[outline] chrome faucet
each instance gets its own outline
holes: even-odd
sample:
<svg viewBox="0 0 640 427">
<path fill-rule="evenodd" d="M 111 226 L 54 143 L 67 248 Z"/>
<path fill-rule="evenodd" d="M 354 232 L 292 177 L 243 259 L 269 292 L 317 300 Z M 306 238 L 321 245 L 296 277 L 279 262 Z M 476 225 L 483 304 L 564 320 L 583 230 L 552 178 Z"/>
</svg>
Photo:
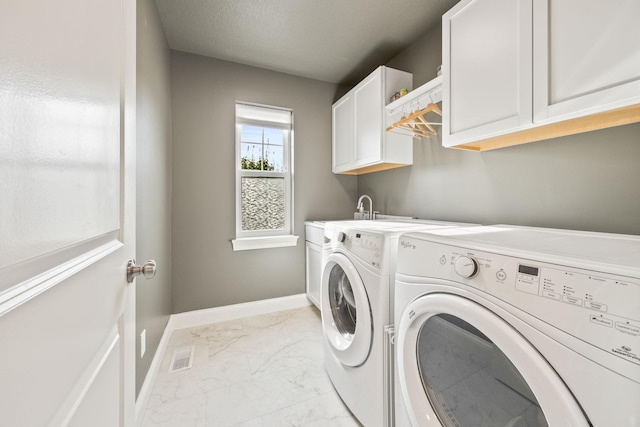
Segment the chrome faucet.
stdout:
<svg viewBox="0 0 640 427">
<path fill-rule="evenodd" d="M 368 199 L 369 203 L 369 208 L 368 215 L 369 216 L 364 218 L 369 220 L 374 219 L 372 201 L 371 197 L 365 194 L 359 198 L 358 203 L 356 209 L 358 209 L 359 213 L 363 214 L 365 211 L 364 212 L 363 200 L 364 198 Z"/>
</svg>

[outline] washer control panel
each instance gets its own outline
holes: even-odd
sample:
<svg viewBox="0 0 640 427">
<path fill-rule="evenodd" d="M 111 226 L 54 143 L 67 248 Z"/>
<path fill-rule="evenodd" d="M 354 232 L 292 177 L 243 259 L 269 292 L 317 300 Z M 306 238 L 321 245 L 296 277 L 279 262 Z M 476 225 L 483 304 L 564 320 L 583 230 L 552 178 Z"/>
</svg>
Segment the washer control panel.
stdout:
<svg viewBox="0 0 640 427">
<path fill-rule="evenodd" d="M 348 233 L 350 244 L 348 248 L 354 255 L 358 257 L 366 263 L 377 268 L 381 268 L 381 258 L 383 237 L 377 234 L 358 231 L 350 231 Z"/>
<path fill-rule="evenodd" d="M 640 366 L 640 277 L 627 277 L 534 260 L 451 246 L 402 236 L 399 243 L 397 270 L 400 274 L 448 280 L 460 283 L 461 288 L 469 287 L 495 297 L 559 329 L 618 357 L 623 360 Z"/>
<path fill-rule="evenodd" d="M 381 268 L 381 264 L 384 236 L 381 234 L 350 229 L 341 227 L 331 224 L 327 224 L 325 231 L 325 235 L 327 243 L 333 249 L 341 248 L 347 251 L 351 254 L 360 258 L 363 262 L 376 268 Z"/>
</svg>

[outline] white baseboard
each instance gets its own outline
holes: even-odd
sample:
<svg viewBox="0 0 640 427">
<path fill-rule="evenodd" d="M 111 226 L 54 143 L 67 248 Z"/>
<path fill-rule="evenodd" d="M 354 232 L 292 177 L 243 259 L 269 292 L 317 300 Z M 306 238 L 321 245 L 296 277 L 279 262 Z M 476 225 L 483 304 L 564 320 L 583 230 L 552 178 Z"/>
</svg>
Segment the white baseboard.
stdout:
<svg viewBox="0 0 640 427">
<path fill-rule="evenodd" d="M 305 294 L 298 294 L 290 296 L 237 304 L 176 314 L 171 316 L 169 321 L 168 328 L 174 330 L 187 328 L 252 316 L 273 312 L 298 308 L 311 305 Z"/>
<path fill-rule="evenodd" d="M 151 395 L 151 392 L 164 357 L 171 334 L 175 330 L 193 327 L 263 314 L 279 311 L 299 308 L 312 305 L 304 293 L 290 296 L 213 308 L 175 314 L 170 316 L 159 344 L 136 401 L 135 413 L 136 425 L 141 426 L 145 410 Z"/>
<path fill-rule="evenodd" d="M 135 404 L 135 426 L 141 426 L 142 424 L 145 410 L 148 404 L 154 384 L 167 348 L 168 342 L 171 336 L 171 330 L 169 330 L 170 318 L 162 336 L 157 349 L 152 360 L 152 362 L 146 376 Z"/>
</svg>

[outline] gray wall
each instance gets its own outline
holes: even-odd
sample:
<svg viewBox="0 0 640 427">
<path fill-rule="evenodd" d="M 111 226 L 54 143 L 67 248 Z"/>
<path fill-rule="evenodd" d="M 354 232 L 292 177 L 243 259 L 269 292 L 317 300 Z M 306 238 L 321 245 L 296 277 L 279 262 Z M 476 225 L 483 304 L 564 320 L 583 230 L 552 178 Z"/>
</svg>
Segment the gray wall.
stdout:
<svg viewBox="0 0 640 427">
<path fill-rule="evenodd" d="M 442 148 L 440 136 L 414 141 L 414 166 L 359 176 L 357 192 L 371 195 L 377 209 L 384 213 L 412 215 L 424 218 L 492 224 L 499 223 L 634 234 L 640 234 L 640 123 L 480 153 L 468 152 Z M 436 68 L 441 62 L 441 26 L 427 33 L 386 65 L 414 73 L 414 87 L 418 87 L 436 76 Z"/>
<path fill-rule="evenodd" d="M 171 213 L 171 169 L 170 81 L 169 77 L 170 65 L 169 51 L 153 0 L 138 0 L 137 5 L 137 53 L 137 247 L 137 259 L 139 263 L 152 258 L 159 264 L 156 277 L 148 281 L 142 278 L 136 279 L 136 394 L 138 394 L 145 378 L 171 312 L 171 249 L 170 245 Z M 140 359 L 140 333 L 146 328 L 146 354 Z"/>
<path fill-rule="evenodd" d="M 172 51 L 171 58 L 173 169 L 172 253 L 173 261 L 173 313 L 303 293 L 305 284 L 304 221 L 310 219 L 344 219 L 353 216 L 357 177 L 336 176 L 331 173 L 331 107 L 337 89 L 335 85 L 180 52 Z M 236 100 L 290 108 L 294 110 L 294 196 L 295 232 L 300 238 L 296 247 L 233 252 L 230 241 L 235 237 L 235 104 Z"/>
</svg>

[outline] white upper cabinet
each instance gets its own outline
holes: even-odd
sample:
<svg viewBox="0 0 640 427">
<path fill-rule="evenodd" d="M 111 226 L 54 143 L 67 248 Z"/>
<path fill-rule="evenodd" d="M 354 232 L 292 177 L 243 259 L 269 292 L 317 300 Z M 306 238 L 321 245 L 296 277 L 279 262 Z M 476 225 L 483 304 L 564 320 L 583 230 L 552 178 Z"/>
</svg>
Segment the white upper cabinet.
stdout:
<svg viewBox="0 0 640 427">
<path fill-rule="evenodd" d="M 622 0 L 614 2 L 573 0 L 463 0 L 443 16 L 443 146 L 474 150 L 492 149 L 640 121 L 640 27 L 636 22 L 640 14 L 640 0 Z"/>
<path fill-rule="evenodd" d="M 534 122 L 539 123 L 567 119 L 588 114 L 598 113 L 640 103 L 640 0 L 622 0 L 613 2 L 574 0 L 535 0 L 534 6 Z"/>
<path fill-rule="evenodd" d="M 333 154 L 332 169 L 334 173 L 353 174 L 355 175 L 412 164 L 413 156 L 413 140 L 411 136 L 385 132 L 386 123 L 385 106 L 393 94 L 404 88 L 412 90 L 412 74 L 382 66 L 368 76 L 334 104 L 332 109 L 333 125 L 332 136 Z"/>
<path fill-rule="evenodd" d="M 371 74 L 356 87 L 353 92 L 355 109 L 355 165 L 356 167 L 378 163 L 382 160 L 383 139 L 381 133 L 383 121 L 383 109 L 385 104 L 382 93 L 384 85 L 382 80 L 384 72 L 377 71 Z"/>
<path fill-rule="evenodd" d="M 443 16 L 443 145 L 449 148 L 494 135 L 510 132 L 532 123 L 532 15 L 531 0 L 463 0 Z"/>
<path fill-rule="evenodd" d="M 348 93 L 332 106 L 332 116 L 333 164 L 333 171 L 340 170 L 346 170 L 349 166 L 355 162 L 355 148 L 353 144 L 348 142 L 353 141 L 354 129 L 354 97 L 352 93 Z"/>
</svg>

